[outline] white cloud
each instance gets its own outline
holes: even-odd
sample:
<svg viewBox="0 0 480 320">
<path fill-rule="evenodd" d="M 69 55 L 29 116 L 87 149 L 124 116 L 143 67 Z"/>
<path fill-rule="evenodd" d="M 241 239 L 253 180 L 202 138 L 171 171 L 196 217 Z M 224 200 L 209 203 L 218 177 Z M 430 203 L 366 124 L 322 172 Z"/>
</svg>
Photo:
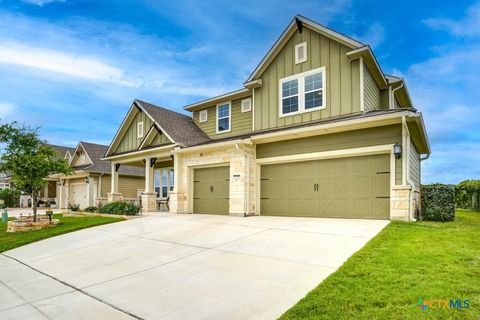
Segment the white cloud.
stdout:
<svg viewBox="0 0 480 320">
<path fill-rule="evenodd" d="M 363 35 L 354 35 L 353 38 L 357 39 L 361 42 L 365 44 L 369 45 L 373 48 L 375 48 L 384 40 L 385 36 L 385 30 L 383 26 L 377 23 L 375 23 L 371 25 L 370 26 Z"/>
<path fill-rule="evenodd" d="M 17 108 L 15 104 L 7 102 L 0 102 L 0 120 L 4 120 L 9 118 L 15 112 Z"/>
<path fill-rule="evenodd" d="M 22 2 L 39 6 L 41 7 L 47 4 L 53 3 L 56 2 L 60 2 L 62 3 L 66 1 L 64 0 L 22 0 Z"/>
<path fill-rule="evenodd" d="M 480 3 L 476 3 L 467 10 L 466 16 L 459 20 L 456 20 L 444 18 L 431 18 L 424 20 L 424 23 L 431 28 L 437 30 L 445 30 L 452 34 L 456 36 L 463 37 L 469 37 L 480 36 Z"/>
<path fill-rule="evenodd" d="M 123 71 L 118 68 L 108 65 L 97 59 L 92 57 L 75 55 L 60 51 L 43 48 L 29 46 L 25 44 L 0 42 L 0 63 L 18 65 L 46 70 L 53 72 L 61 73 L 82 78 L 115 82 L 127 85 L 131 85 L 131 83 L 123 79 Z"/>
</svg>

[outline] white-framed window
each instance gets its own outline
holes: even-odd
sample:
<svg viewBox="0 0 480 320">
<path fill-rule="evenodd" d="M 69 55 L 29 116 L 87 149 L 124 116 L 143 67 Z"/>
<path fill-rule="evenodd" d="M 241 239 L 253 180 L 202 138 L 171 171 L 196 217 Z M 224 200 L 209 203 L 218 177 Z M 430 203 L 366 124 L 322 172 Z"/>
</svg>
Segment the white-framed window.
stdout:
<svg viewBox="0 0 480 320">
<path fill-rule="evenodd" d="M 170 168 L 167 167 L 165 168 L 156 169 L 154 173 L 154 190 L 158 198 L 167 198 L 170 194 L 170 192 L 174 190 L 174 169 L 170 167 Z"/>
<path fill-rule="evenodd" d="M 295 64 L 303 63 L 303 62 L 307 61 L 307 43 L 305 42 L 302 43 L 295 46 Z"/>
<path fill-rule="evenodd" d="M 143 138 L 144 134 L 144 126 L 143 121 L 142 121 L 137 124 L 137 138 Z"/>
<path fill-rule="evenodd" d="M 203 110 L 199 111 L 199 122 L 206 122 L 208 119 L 208 110 Z"/>
<path fill-rule="evenodd" d="M 251 98 L 241 99 L 241 113 L 250 112 L 252 108 L 252 100 Z"/>
<path fill-rule="evenodd" d="M 279 80 L 279 111 L 280 117 L 306 112 L 318 110 L 326 108 L 326 72 L 325 67 L 322 67 L 284 78 Z"/>
<path fill-rule="evenodd" d="M 217 105 L 217 128 L 216 132 L 218 133 L 222 133 L 231 131 L 231 106 L 230 102 L 226 103 L 225 103 Z"/>
</svg>

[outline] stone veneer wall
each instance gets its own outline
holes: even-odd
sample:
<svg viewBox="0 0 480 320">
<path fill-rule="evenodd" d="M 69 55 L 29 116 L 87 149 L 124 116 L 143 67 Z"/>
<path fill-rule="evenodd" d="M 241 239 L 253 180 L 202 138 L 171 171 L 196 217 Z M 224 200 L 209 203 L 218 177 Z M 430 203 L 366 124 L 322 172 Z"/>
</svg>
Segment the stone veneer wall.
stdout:
<svg viewBox="0 0 480 320">
<path fill-rule="evenodd" d="M 390 219 L 392 220 L 409 221 L 411 220 L 412 198 L 411 200 L 412 192 L 412 187 L 408 185 L 403 186 L 393 186 L 392 190 L 391 198 Z"/>
<path fill-rule="evenodd" d="M 188 197 L 192 198 L 193 194 L 188 195 L 193 189 L 191 185 L 193 183 L 192 179 L 193 169 L 197 167 L 203 167 L 211 165 L 226 164 L 230 165 L 230 182 L 229 191 L 230 195 L 229 214 L 237 216 L 252 215 L 256 214 L 256 190 L 256 150 L 254 145 L 238 143 L 239 144 L 203 151 L 198 151 L 189 153 L 175 154 L 178 158 L 180 171 L 178 175 L 180 182 L 177 192 L 172 192 L 170 200 L 170 211 L 174 213 L 189 213 Z"/>
</svg>

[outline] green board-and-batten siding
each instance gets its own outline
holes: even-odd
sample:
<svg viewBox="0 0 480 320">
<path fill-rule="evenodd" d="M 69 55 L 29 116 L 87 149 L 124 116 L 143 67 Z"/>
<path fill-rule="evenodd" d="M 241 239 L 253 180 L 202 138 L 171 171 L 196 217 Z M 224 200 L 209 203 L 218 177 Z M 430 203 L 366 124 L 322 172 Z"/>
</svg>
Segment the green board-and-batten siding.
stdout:
<svg viewBox="0 0 480 320">
<path fill-rule="evenodd" d="M 366 65 L 364 65 L 364 79 L 363 83 L 364 85 L 364 108 L 366 111 L 371 110 L 380 109 L 381 101 L 381 91 L 376 82 L 373 76 Z"/>
<path fill-rule="evenodd" d="M 216 111 L 216 105 L 207 108 L 207 121 L 203 122 L 199 122 L 199 117 L 200 111 L 193 112 L 193 119 L 195 124 L 202 130 L 212 139 L 217 139 L 245 134 L 252 132 L 252 111 L 241 113 L 241 99 L 237 100 L 233 100 L 231 103 L 231 131 L 229 132 L 216 134 L 216 130 L 217 120 Z"/>
<path fill-rule="evenodd" d="M 412 140 L 410 144 L 409 165 L 409 176 L 411 183 L 412 181 L 414 185 L 418 191 L 420 186 L 421 180 L 421 172 L 420 157 Z"/>
<path fill-rule="evenodd" d="M 402 129 L 401 125 L 391 125 L 329 134 L 317 136 L 295 139 L 257 145 L 256 150 L 257 158 L 262 158 L 291 155 L 318 152 L 355 148 L 382 145 L 393 144 L 402 142 Z M 396 185 L 402 184 L 402 160 L 400 159 L 395 161 Z"/>
<path fill-rule="evenodd" d="M 129 125 L 119 144 L 114 153 L 119 153 L 131 151 L 138 149 L 143 139 L 146 135 L 150 129 L 153 123 L 151 119 L 143 112 L 137 112 L 134 118 Z M 144 130 L 142 139 L 137 137 L 137 129 L 138 123 L 143 121 L 143 128 Z"/>
<path fill-rule="evenodd" d="M 161 132 L 156 132 L 156 133 L 151 143 L 146 146 L 153 146 L 170 143 L 170 141 L 166 135 Z"/>
<path fill-rule="evenodd" d="M 286 126 L 352 113 L 360 111 L 360 69 L 359 60 L 350 61 L 345 54 L 351 49 L 308 28 L 304 27 L 302 33 L 296 32 L 287 42 L 260 77 L 263 82 L 262 87 L 255 89 L 255 117 L 255 130 L 261 130 Z M 290 116 L 279 118 L 279 79 L 324 66 L 326 67 L 326 109 Z M 307 42 L 307 61 L 296 65 L 294 59 L 295 45 Z"/>
</svg>

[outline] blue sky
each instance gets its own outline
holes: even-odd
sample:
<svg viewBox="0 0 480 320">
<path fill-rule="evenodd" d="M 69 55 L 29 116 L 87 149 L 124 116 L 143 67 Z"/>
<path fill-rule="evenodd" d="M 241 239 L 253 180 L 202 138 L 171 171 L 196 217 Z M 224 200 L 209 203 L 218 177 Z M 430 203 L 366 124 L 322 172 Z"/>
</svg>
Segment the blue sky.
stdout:
<svg viewBox="0 0 480 320">
<path fill-rule="evenodd" d="M 423 181 L 454 183 L 469 178 L 480 179 L 480 2 L 462 1 L 437 1 L 433 7 L 429 1 L 354 1 L 344 0 L 322 1 L 262 1 L 254 0 L 232 1 L 162 1 L 35 0 L 10 1 L 0 0 L 0 118 L 4 121 L 17 121 L 41 127 L 41 136 L 52 143 L 74 146 L 80 140 L 108 144 L 135 97 L 180 111 L 185 104 L 239 88 L 295 14 L 300 14 L 371 45 L 385 73 L 405 77 L 415 106 L 424 113 L 433 152 L 431 158 L 423 164 Z"/>
</svg>

